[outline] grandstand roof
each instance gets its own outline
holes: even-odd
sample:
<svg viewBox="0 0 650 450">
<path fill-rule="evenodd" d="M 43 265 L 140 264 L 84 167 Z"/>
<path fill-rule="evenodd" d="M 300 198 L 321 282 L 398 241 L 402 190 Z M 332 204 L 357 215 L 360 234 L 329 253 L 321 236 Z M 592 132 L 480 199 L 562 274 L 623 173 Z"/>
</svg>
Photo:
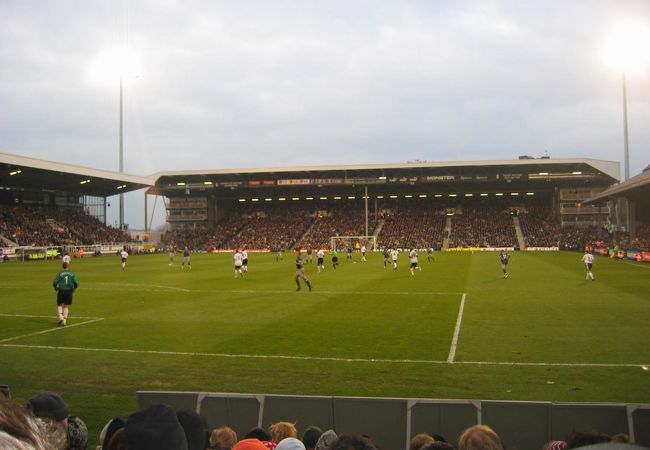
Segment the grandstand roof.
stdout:
<svg viewBox="0 0 650 450">
<path fill-rule="evenodd" d="M 650 197 L 650 169 L 646 169 L 645 171 L 621 183 L 614 185 L 595 196 L 583 202 L 587 204 L 592 203 L 598 203 L 618 198 L 626 198 L 633 201 L 643 201 L 647 202 Z"/>
<path fill-rule="evenodd" d="M 153 186 L 156 178 L 129 175 L 68 164 L 49 161 L 0 152 L 0 186 L 12 188 L 49 191 L 72 192 L 82 195 L 105 197 Z"/>
<path fill-rule="evenodd" d="M 590 183 L 605 187 L 617 181 L 619 176 L 619 162 L 581 158 L 561 159 L 539 158 L 512 160 L 421 162 L 385 164 L 307 166 L 205 170 L 161 172 L 151 176 L 156 180 L 156 187 L 150 192 L 161 194 L 171 194 L 197 188 L 203 190 L 213 188 L 231 189 L 281 186 L 285 188 L 313 185 L 323 186 L 366 185 L 425 184 L 432 186 L 439 184 L 454 185 L 457 181 L 466 184 L 531 184 L 560 186 Z"/>
</svg>

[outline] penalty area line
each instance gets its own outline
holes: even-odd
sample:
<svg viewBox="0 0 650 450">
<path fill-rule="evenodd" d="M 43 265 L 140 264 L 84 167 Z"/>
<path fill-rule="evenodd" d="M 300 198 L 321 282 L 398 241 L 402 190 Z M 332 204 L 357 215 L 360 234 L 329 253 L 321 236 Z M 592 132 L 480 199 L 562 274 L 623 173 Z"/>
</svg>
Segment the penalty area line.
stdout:
<svg viewBox="0 0 650 450">
<path fill-rule="evenodd" d="M 38 315 L 18 314 L 14 314 L 0 313 L 0 317 L 10 317 L 33 318 L 39 318 L 56 319 L 56 316 L 52 315 Z M 74 318 L 77 319 L 104 319 L 102 318 L 96 317 L 92 317 L 76 316 L 75 314 Z"/>
<path fill-rule="evenodd" d="M 32 333 L 16 336 L 11 337 L 0 340 L 0 344 L 5 345 L 6 342 L 9 342 L 23 338 L 35 336 L 62 330 L 71 328 L 96 322 L 103 320 L 105 318 L 98 318 L 77 323 L 71 325 L 67 325 L 64 327 L 57 327 Z"/>
<path fill-rule="evenodd" d="M 320 361 L 366 363 L 420 364 L 435 365 L 453 365 L 458 364 L 484 366 L 492 365 L 497 366 L 535 366 L 542 367 L 549 366 L 572 367 L 584 367 L 623 368 L 630 367 L 635 368 L 650 364 L 608 363 L 573 363 L 511 362 L 469 361 L 457 361 L 453 363 L 437 360 L 416 360 L 404 359 L 400 360 L 384 359 L 345 358 L 329 357 L 307 356 L 273 355 L 236 354 L 197 352 L 144 350 L 101 348 L 91 348 L 60 346 L 34 345 L 0 343 L 0 347 L 31 349 L 95 352 L 141 354 L 176 356 L 191 356 L 244 359 L 288 360 L 309 361 Z"/>
<path fill-rule="evenodd" d="M 462 296 L 458 315 L 456 324 L 448 357 L 447 362 L 450 363 L 454 363 L 457 346 L 463 316 L 464 306 L 466 298 L 466 293 L 463 293 Z"/>
</svg>

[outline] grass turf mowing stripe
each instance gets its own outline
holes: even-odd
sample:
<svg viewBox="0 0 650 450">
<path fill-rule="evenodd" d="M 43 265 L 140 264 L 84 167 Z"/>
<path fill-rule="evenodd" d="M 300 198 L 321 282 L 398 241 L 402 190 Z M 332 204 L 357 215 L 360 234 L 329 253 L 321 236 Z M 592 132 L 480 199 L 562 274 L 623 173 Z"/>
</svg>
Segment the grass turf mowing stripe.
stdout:
<svg viewBox="0 0 650 450">
<path fill-rule="evenodd" d="M 100 352 L 161 355 L 184 356 L 215 357 L 219 358 L 287 360 L 348 362 L 369 363 L 416 364 L 441 365 L 454 364 L 489 366 L 527 366 L 550 367 L 635 367 L 643 368 L 650 364 L 644 363 L 565 363 L 484 361 L 459 361 L 451 363 L 442 360 L 384 359 L 342 358 L 310 356 L 273 355 L 235 354 L 221 353 L 189 352 L 121 349 L 105 348 L 92 348 L 61 346 L 31 345 L 0 343 L 0 347 L 6 347 L 30 349 L 43 349 L 69 351 Z M 85 323 L 75 324 L 80 325 Z"/>
</svg>

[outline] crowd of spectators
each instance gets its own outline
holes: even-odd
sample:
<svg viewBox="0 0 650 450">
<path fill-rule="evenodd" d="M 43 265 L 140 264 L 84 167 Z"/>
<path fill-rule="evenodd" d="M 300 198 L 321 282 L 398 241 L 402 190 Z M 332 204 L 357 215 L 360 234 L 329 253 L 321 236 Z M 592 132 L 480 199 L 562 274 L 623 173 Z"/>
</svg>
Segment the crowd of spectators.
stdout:
<svg viewBox="0 0 650 450">
<path fill-rule="evenodd" d="M 103 243 L 128 242 L 132 240 L 129 235 L 117 229 L 105 225 L 95 218 L 87 214 L 80 208 L 67 207 L 63 208 L 46 206 L 8 205 L 2 204 L 0 208 L 0 234 L 17 245 L 24 246 L 52 246 L 87 245 Z"/>
<path fill-rule="evenodd" d="M 518 245 L 514 223 L 510 211 L 500 207 L 484 205 L 457 207 L 453 216 L 449 247 L 513 247 Z"/>
<path fill-rule="evenodd" d="M 416 200 L 392 209 L 383 209 L 381 215 L 385 220 L 379 236 L 378 248 L 442 248 L 446 218 L 444 209 L 432 208 Z"/>
<path fill-rule="evenodd" d="M 235 235 L 223 243 L 223 248 L 239 248 L 246 246 L 250 249 L 287 249 L 292 248 L 307 230 L 314 220 L 312 209 L 302 205 L 283 204 L 281 205 L 266 205 L 249 214 L 248 221 L 244 227 Z"/>
<path fill-rule="evenodd" d="M 109 420 L 98 434 L 92 436 L 82 418 L 71 414 L 67 404 L 57 393 L 43 392 L 30 399 L 24 409 L 4 396 L 0 396 L 0 447 L 4 450 L 86 450 L 97 435 L 99 441 L 96 450 L 377 450 L 379 447 L 368 434 L 339 434 L 331 429 L 324 431 L 316 425 L 307 426 L 300 436 L 294 422 L 283 421 L 272 423 L 267 430 L 256 426 L 240 438 L 234 430 L 227 425 L 219 426 L 210 432 L 203 418 L 193 409 L 175 410 L 168 405 L 154 404 L 134 412 L 126 417 L 118 416 Z M 487 425 L 476 425 L 465 429 L 452 443 L 437 433 L 421 433 L 412 437 L 407 450 L 504 450 L 504 445 L 498 434 Z M 563 450 L 610 442 L 630 443 L 629 435 L 623 434 L 611 436 L 596 432 L 583 432 L 575 431 L 563 440 L 544 443 L 543 450 Z"/>
<path fill-rule="evenodd" d="M 324 211 L 318 211 L 315 215 L 314 223 L 299 243 L 300 247 L 305 248 L 329 248 L 331 244 L 331 237 L 336 236 L 361 236 L 365 235 L 365 225 L 366 221 L 363 205 L 350 203 L 339 203 Z M 372 233 L 376 225 L 375 217 L 369 217 L 368 225 L 369 229 L 369 233 Z"/>
</svg>

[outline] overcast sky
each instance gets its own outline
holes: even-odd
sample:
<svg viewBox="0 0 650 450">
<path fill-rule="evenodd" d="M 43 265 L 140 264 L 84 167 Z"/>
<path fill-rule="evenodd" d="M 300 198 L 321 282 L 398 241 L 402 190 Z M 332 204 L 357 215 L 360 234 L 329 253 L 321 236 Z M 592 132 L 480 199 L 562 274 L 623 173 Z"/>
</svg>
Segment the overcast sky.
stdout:
<svg viewBox="0 0 650 450">
<path fill-rule="evenodd" d="M 631 20 L 650 27 L 650 0 L 519 1 L 243 0 L 222 1 L 154 0 L 94 0 L 86 1 L 0 0 L 0 151 L 118 171 L 118 82 L 100 82 L 90 73 L 102 51 L 126 43 L 140 56 L 139 77 L 126 85 L 124 109 L 124 172 L 140 176 L 168 170 L 304 165 L 375 163 L 385 162 L 514 159 L 521 155 L 623 160 L 623 118 L 621 73 L 603 62 L 602 50 L 608 31 L 617 24 Z M 628 75 L 628 106 L 631 176 L 650 164 L 650 71 Z M 142 227 L 142 212 L 127 208 L 127 221 Z"/>
</svg>

